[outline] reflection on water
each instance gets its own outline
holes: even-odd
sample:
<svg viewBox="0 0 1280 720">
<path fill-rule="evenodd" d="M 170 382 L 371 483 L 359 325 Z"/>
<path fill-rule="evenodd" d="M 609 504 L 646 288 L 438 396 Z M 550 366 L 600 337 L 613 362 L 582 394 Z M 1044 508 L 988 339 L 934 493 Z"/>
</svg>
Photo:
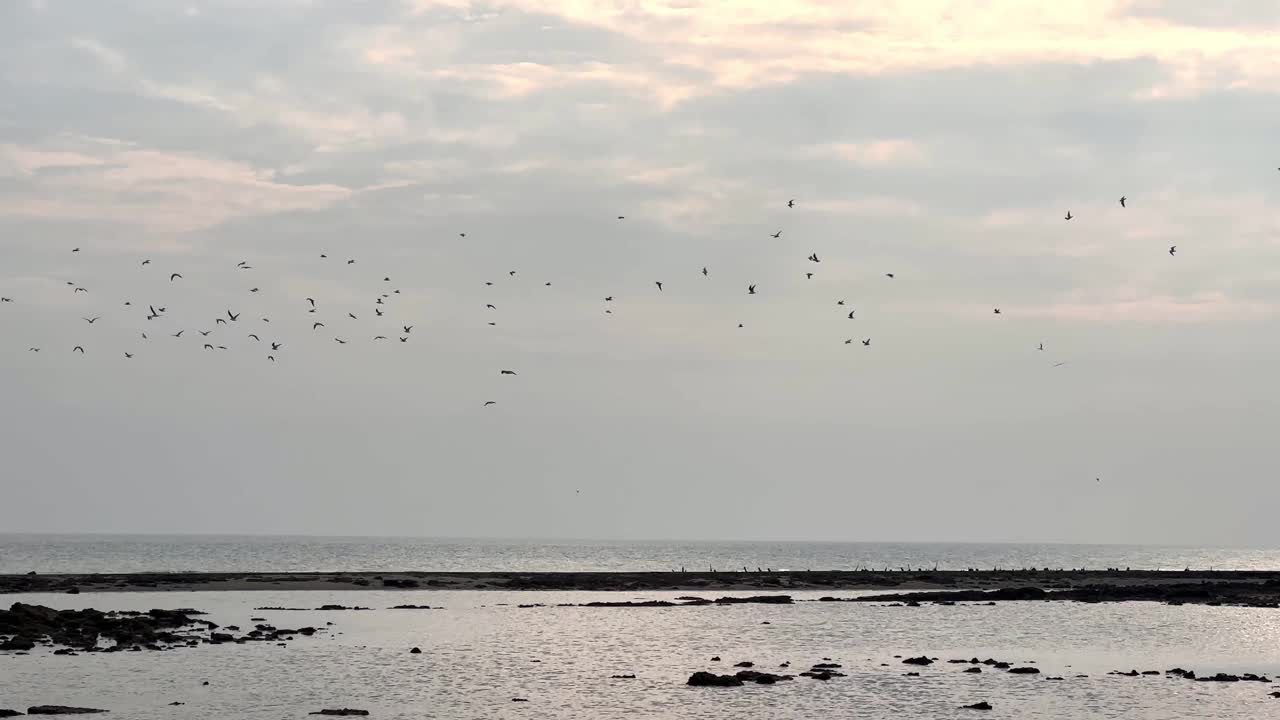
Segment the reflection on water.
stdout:
<svg viewBox="0 0 1280 720">
<path fill-rule="evenodd" d="M 269 644 L 207 646 L 163 653 L 63 656 L 0 656 L 0 708 L 52 703 L 97 706 L 127 718 L 302 718 L 321 707 L 364 707 L 376 718 L 662 718 L 969 717 L 957 707 L 984 699 L 996 707 L 989 718 L 1254 718 L 1280 716 L 1280 701 L 1267 696 L 1274 686 L 1106 676 L 1109 670 L 1191 668 L 1202 674 L 1223 671 L 1280 674 L 1280 613 L 1274 610 L 1146 604 L 1007 603 L 994 606 L 895 608 L 856 604 L 811 603 L 655 609 L 517 608 L 517 604 L 622 599 L 621 594 L 373 591 L 31 595 L 4 598 L 64 607 L 131 609 L 189 606 L 207 610 L 215 622 L 248 626 L 250 617 L 264 617 L 280 627 L 334 622 L 333 634 L 279 648 Z M 734 661 L 751 660 L 764 671 L 791 660 L 793 673 L 826 657 L 842 663 L 848 676 L 825 683 L 802 678 L 778 685 L 717 689 L 688 688 L 683 683 L 694 670 L 729 672 Z M 921 654 L 945 658 L 992 657 L 1017 663 L 1036 661 L 1044 676 L 1015 676 L 996 671 L 973 675 L 945 663 L 910 669 L 892 657 Z M 362 612 L 254 612 L 256 606 L 317 607 L 325 602 L 379 608 Z M 443 605 L 443 610 L 382 610 L 400 603 Z M 645 593 L 644 598 L 671 598 L 680 593 Z M 637 679 L 613 680 L 610 675 L 629 673 Z M 1046 681 L 1046 675 L 1063 675 L 1064 682 Z"/>
</svg>

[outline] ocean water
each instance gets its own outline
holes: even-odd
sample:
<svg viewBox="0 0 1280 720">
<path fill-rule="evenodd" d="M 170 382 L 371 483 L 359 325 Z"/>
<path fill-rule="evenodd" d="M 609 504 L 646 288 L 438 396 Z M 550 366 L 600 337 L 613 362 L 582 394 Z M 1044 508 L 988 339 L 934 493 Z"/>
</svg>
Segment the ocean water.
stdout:
<svg viewBox="0 0 1280 720">
<path fill-rule="evenodd" d="M 861 568 L 936 567 L 941 569 L 1049 567 L 1053 568 L 1214 569 L 1280 570 L 1280 550 L 1128 545 L 742 542 L 628 542 L 412 539 L 408 538 L 317 538 L 313 537 L 0 535 L 0 573 L 211 571 L 624 571 L 753 568 L 832 570 Z"/>
<path fill-rule="evenodd" d="M 0 654 L 0 708 L 52 703 L 108 708 L 112 717 L 140 720 L 230 718 L 261 720 L 301 719 L 324 707 L 354 707 L 386 720 L 528 718 L 591 720 L 615 718 L 729 719 L 900 718 L 1126 718 L 1142 720 L 1185 718 L 1250 719 L 1280 717 L 1280 701 L 1267 696 L 1277 686 L 1108 676 L 1108 670 L 1191 668 L 1202 674 L 1219 672 L 1280 674 L 1280 610 L 1149 604 L 1002 603 L 995 606 L 897 607 L 839 603 L 668 608 L 517 608 L 518 603 L 582 602 L 615 594 L 546 592 L 526 593 L 439 591 L 297 592 L 258 591 L 9 596 L 61 608 L 138 609 L 188 606 L 208 610 L 216 623 L 246 625 L 257 615 L 280 627 L 334 623 L 330 635 L 279 647 L 269 644 L 221 645 L 171 651 L 68 656 Z M 848 677 L 822 682 L 802 678 L 772 686 L 691 689 L 684 684 L 694 670 L 731 671 L 731 664 L 746 659 L 769 671 L 788 660 L 796 672 L 826 657 L 843 664 Z M 924 668 L 907 667 L 894 655 L 949 658 L 990 657 L 1021 664 L 1033 661 L 1045 674 L 1021 677 L 993 670 L 972 676 L 945 662 Z M 316 607 L 325 603 L 372 606 L 373 611 L 306 612 L 254 611 L 256 606 Z M 445 607 L 426 611 L 386 610 L 401 602 Z M 980 700 L 995 708 L 984 714 L 957 708 Z M 643 598 L 669 598 L 676 593 L 647 593 Z M 632 673 L 635 680 L 613 680 L 610 675 Z"/>
</svg>

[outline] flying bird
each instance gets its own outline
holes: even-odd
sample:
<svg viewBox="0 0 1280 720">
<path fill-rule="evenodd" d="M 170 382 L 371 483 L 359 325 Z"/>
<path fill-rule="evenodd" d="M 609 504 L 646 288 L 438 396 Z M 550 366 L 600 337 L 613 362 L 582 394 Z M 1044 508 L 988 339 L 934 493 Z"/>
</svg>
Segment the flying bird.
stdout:
<svg viewBox="0 0 1280 720">
<path fill-rule="evenodd" d="M 376 341 L 381 340 L 385 340 L 388 338 L 385 336 L 376 336 L 372 339 Z"/>
<path fill-rule="evenodd" d="M 282 344 L 276 342 L 272 342 L 271 347 L 272 351 L 278 351 L 282 345 Z"/>
<path fill-rule="evenodd" d="M 182 334 L 186 331 L 184 330 L 180 330 L 180 331 L 173 335 L 172 336 L 176 338 L 181 338 Z"/>
<path fill-rule="evenodd" d="M 853 341 L 853 339 L 851 338 L 844 340 L 844 344 L 849 345 L 851 345 Z"/>
<path fill-rule="evenodd" d="M 215 324 L 220 324 L 225 325 L 227 321 L 222 318 L 216 318 L 215 320 Z"/>
<path fill-rule="evenodd" d="M 132 353 L 125 352 L 124 355 L 126 359 L 130 359 L 134 357 Z"/>
<path fill-rule="evenodd" d="M 1168 252 L 1170 256 L 1174 256 L 1176 253 L 1176 245 L 1174 245 L 1169 248 Z"/>
<path fill-rule="evenodd" d="M 662 282 L 658 282 L 656 281 L 655 283 L 660 292 L 661 291 L 663 290 L 663 284 Z"/>
<path fill-rule="evenodd" d="M 356 261 L 353 259 L 349 259 L 346 264 L 350 265 L 351 264 L 355 264 Z"/>
<path fill-rule="evenodd" d="M 1125 196 L 1121 196 L 1119 200 L 1119 202 L 1122 207 L 1123 208 L 1127 207 L 1126 202 L 1127 198 Z"/>
<path fill-rule="evenodd" d="M 150 259 L 146 259 L 141 262 L 141 266 L 145 266 L 150 264 L 151 260 Z"/>
<path fill-rule="evenodd" d="M 384 314 L 382 310 L 378 308 L 375 308 L 375 312 L 377 317 L 381 317 Z"/>
<path fill-rule="evenodd" d="M 336 337 L 334 338 L 336 342 L 343 345 L 347 344 L 347 341 L 346 341 Z"/>
<path fill-rule="evenodd" d="M 27 352 L 34 352 L 38 353 L 40 350 L 40 348 L 34 347 L 29 347 Z"/>
<path fill-rule="evenodd" d="M 615 299 L 613 296 L 608 296 L 603 300 L 606 302 L 611 302 Z"/>
<path fill-rule="evenodd" d="M 275 361 L 276 363 L 276 359 L 273 355 L 269 355 L 268 357 L 267 355 L 268 360 L 269 360 L 274 363 Z"/>
<path fill-rule="evenodd" d="M 316 303 L 314 299 L 309 297 L 305 299 L 310 303 L 312 309 L 316 308 Z"/>
<path fill-rule="evenodd" d="M 1068 210 L 1064 219 L 1069 221 L 1069 220 L 1073 219 L 1073 217 L 1072 213 Z"/>
<path fill-rule="evenodd" d="M 486 304 L 486 308 L 496 310 L 496 306 L 495 306 L 492 304 Z"/>
<path fill-rule="evenodd" d="M 87 293 L 86 289 L 82 287 L 76 287 L 73 292 L 73 294 L 83 292 Z"/>
<path fill-rule="evenodd" d="M 850 311 L 847 316 L 847 319 L 855 319 L 855 311 Z"/>
<path fill-rule="evenodd" d="M 7 303 L 11 303 L 14 301 L 10 298 L 6 297 L 0 297 L 0 302 Z"/>
<path fill-rule="evenodd" d="M 256 288 L 250 288 L 249 292 L 254 293 L 255 293 L 259 292 L 259 288 L 254 287 Z"/>
<path fill-rule="evenodd" d="M 259 336 L 255 334 L 249 334 L 248 337 L 252 338 L 256 341 L 260 342 L 261 341 Z"/>
<path fill-rule="evenodd" d="M 210 344 L 207 343 L 203 345 L 203 349 L 209 350 L 213 350 L 214 346 Z"/>
<path fill-rule="evenodd" d="M 239 316 L 239 314 L 234 314 L 229 310 L 228 309 L 227 314 L 231 321 L 237 321 Z"/>
<path fill-rule="evenodd" d="M 748 295 L 752 295 L 756 294 L 756 284 L 752 284 L 748 286 Z"/>
<path fill-rule="evenodd" d="M 352 320 L 358 319 L 355 315 L 349 312 L 348 315 Z"/>
<path fill-rule="evenodd" d="M 94 317 L 92 318 L 83 318 L 87 323 L 92 325 L 95 322 L 101 318 L 99 317 Z"/>
<path fill-rule="evenodd" d="M 202 336 L 207 337 L 213 331 L 198 331 Z"/>
<path fill-rule="evenodd" d="M 1063 366 L 1067 364 L 1067 362 L 1063 361 L 1065 362 L 1059 362 L 1054 364 L 1053 367 L 1055 368 Z"/>
<path fill-rule="evenodd" d="M 1043 351 L 1044 349 L 1044 344 L 1042 343 L 1040 343 L 1037 349 L 1039 351 Z"/>
<path fill-rule="evenodd" d="M 324 323 L 317 322 L 313 324 L 313 331 L 319 328 L 320 327 L 325 327 Z"/>
<path fill-rule="evenodd" d="M 812 279 L 814 273 L 810 272 L 806 272 L 805 274 L 807 279 Z"/>
<path fill-rule="evenodd" d="M 484 403 L 484 407 L 488 407 L 489 406 L 494 405 L 497 403 L 494 401 L 488 401 Z"/>
<path fill-rule="evenodd" d="M 886 273 L 886 277 L 892 279 L 895 277 L 894 273 Z"/>
<path fill-rule="evenodd" d="M 518 374 L 514 371 L 508 370 L 500 370 L 500 375 L 509 375 L 514 376 Z"/>
<path fill-rule="evenodd" d="M 85 351 L 84 350 L 82 346 L 78 346 L 73 347 L 73 352 L 79 352 L 83 355 Z"/>
<path fill-rule="evenodd" d="M 820 261 L 816 253 L 816 252 L 812 254 L 811 254 L 807 259 L 812 262 L 816 263 Z"/>
<path fill-rule="evenodd" d="M 513 277 L 517 274 L 516 271 L 512 270 L 510 271 L 509 272 L 509 276 Z"/>
<path fill-rule="evenodd" d="M 871 345 L 871 340 L 872 339 L 868 338 L 863 340 L 862 341 L 863 346 L 868 347 Z"/>
<path fill-rule="evenodd" d="M 708 276 L 708 268 L 704 266 L 702 269 L 702 273 L 704 277 Z"/>
<path fill-rule="evenodd" d="M 400 337 L 399 340 L 402 343 L 406 343 L 408 339 L 408 337 Z"/>
<path fill-rule="evenodd" d="M 625 219 L 625 216 L 620 215 L 616 217 L 618 220 L 622 220 Z"/>
<path fill-rule="evenodd" d="M 774 238 L 779 238 L 782 233 L 781 229 L 775 233 L 770 236 Z"/>
<path fill-rule="evenodd" d="M 403 326 L 403 330 L 406 335 L 410 334 L 412 329 L 415 326 Z"/>
<path fill-rule="evenodd" d="M 78 247 L 74 248 L 72 250 L 73 253 L 78 253 L 80 252 L 80 248 Z"/>
<path fill-rule="evenodd" d="M 1001 314 L 1001 309 L 997 307 L 993 309 L 993 314 L 997 315 Z"/>
<path fill-rule="evenodd" d="M 787 206 L 789 208 L 793 208 L 795 204 L 795 201 L 796 200 L 792 199 L 788 201 Z"/>
<path fill-rule="evenodd" d="M 170 281 L 172 282 L 176 279 L 182 279 L 183 277 L 181 274 L 177 273 L 172 273 L 170 277 Z"/>
</svg>

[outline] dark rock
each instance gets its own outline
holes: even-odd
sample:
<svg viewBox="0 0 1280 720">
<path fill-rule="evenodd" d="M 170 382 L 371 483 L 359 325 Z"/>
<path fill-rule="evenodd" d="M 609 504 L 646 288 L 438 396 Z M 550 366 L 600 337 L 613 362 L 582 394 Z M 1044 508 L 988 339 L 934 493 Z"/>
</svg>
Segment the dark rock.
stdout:
<svg viewBox="0 0 1280 720">
<path fill-rule="evenodd" d="M 610 679 L 635 679 L 637 675 L 631 674 L 621 674 L 617 675 L 612 675 Z"/>
<path fill-rule="evenodd" d="M 366 716 L 370 714 L 367 710 L 344 708 L 339 709 L 324 709 L 310 713 L 310 715 L 339 716 Z"/>
<path fill-rule="evenodd" d="M 1136 670 L 1132 670 L 1127 672 L 1113 671 L 1109 672 L 1108 675 L 1114 675 L 1128 677 L 1137 677 L 1141 674 Z"/>
<path fill-rule="evenodd" d="M 420 648 L 415 646 L 410 650 L 410 654 L 421 654 L 422 652 Z"/>
<path fill-rule="evenodd" d="M 10 639 L 0 642 L 0 651 L 28 651 L 34 649 L 36 642 L 24 637 L 15 637 Z"/>
<path fill-rule="evenodd" d="M 902 663 L 911 665 L 926 666 L 930 665 L 934 662 L 928 656 L 920 656 L 918 657 L 903 659 Z"/>
<path fill-rule="evenodd" d="M 813 669 L 838 669 L 842 668 L 842 665 L 838 663 L 828 662 L 821 662 L 823 663 L 818 663 L 812 666 Z"/>
<path fill-rule="evenodd" d="M 792 680 L 794 676 L 786 675 L 778 675 L 750 670 L 742 670 L 733 675 L 744 682 L 754 682 L 758 684 L 774 684 L 779 681 L 788 680 Z"/>
<path fill-rule="evenodd" d="M 800 673 L 800 676 L 823 681 L 828 681 L 838 675 L 836 673 L 825 671 L 810 671 Z"/>
<path fill-rule="evenodd" d="M 741 661 L 743 662 L 736 663 L 733 667 L 744 668 L 749 668 L 754 667 L 754 663 L 750 661 Z"/>
<path fill-rule="evenodd" d="M 734 675 L 719 675 L 712 673 L 699 671 L 694 673 L 690 677 L 686 683 L 691 686 L 710 687 L 725 687 L 740 686 L 744 684 L 743 680 Z"/>
<path fill-rule="evenodd" d="M 982 673 L 982 668 L 974 666 L 974 667 L 965 668 L 964 672 L 969 673 Z"/>
<path fill-rule="evenodd" d="M 428 605 L 421 605 L 406 604 L 394 606 L 388 609 L 398 609 L 421 610 L 425 610 L 438 609 L 432 607 Z"/>
<path fill-rule="evenodd" d="M 89 708 L 49 705 L 39 706 L 29 707 L 27 711 L 27 715 L 59 715 L 108 713 L 108 710 Z"/>
<path fill-rule="evenodd" d="M 1157 676 L 1161 674 L 1159 671 L 1150 670 L 1152 671 L 1143 671 L 1141 674 L 1145 676 Z"/>
<path fill-rule="evenodd" d="M 417 580 L 408 578 L 400 579 L 387 578 L 382 580 L 383 587 L 408 588 L 416 588 L 420 585 Z"/>
<path fill-rule="evenodd" d="M 1063 681 L 1065 678 L 1058 676 L 1048 676 L 1044 678 L 1047 681 Z"/>
<path fill-rule="evenodd" d="M 1009 674 L 1040 674 L 1041 671 L 1037 668 L 1033 667 L 1018 667 L 1008 670 Z"/>
<path fill-rule="evenodd" d="M 522 703 L 527 702 L 529 701 L 525 698 L 521 698 L 517 697 L 516 698 L 512 698 L 511 702 L 517 702 Z"/>
<path fill-rule="evenodd" d="M 1007 662 L 995 662 L 990 666 L 996 669 L 1010 670 L 1011 664 Z"/>
<path fill-rule="evenodd" d="M 25 714 L 16 710 L 0 708 L 0 718 L 6 718 L 20 716 Z"/>
<path fill-rule="evenodd" d="M 979 710 L 993 710 L 992 706 L 986 701 L 982 701 L 970 705 L 962 706 L 961 710 L 962 709 Z"/>
<path fill-rule="evenodd" d="M 717 662 L 721 661 L 721 660 L 720 656 L 714 656 L 709 660 L 712 662 Z"/>
<path fill-rule="evenodd" d="M 1217 673 L 1216 675 L 1210 676 L 1198 677 L 1196 681 L 1207 682 L 1238 682 L 1242 679 L 1238 676 L 1224 673 Z"/>
<path fill-rule="evenodd" d="M 921 673 L 917 672 L 908 672 L 903 674 L 906 677 L 919 677 Z"/>
</svg>

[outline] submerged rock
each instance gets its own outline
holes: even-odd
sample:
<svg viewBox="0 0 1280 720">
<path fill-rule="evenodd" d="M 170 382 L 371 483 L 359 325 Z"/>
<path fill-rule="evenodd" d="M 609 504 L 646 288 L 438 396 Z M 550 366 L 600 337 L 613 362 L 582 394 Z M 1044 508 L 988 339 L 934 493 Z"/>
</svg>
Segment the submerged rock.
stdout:
<svg viewBox="0 0 1280 720">
<path fill-rule="evenodd" d="M 110 711 L 101 709 L 77 707 L 50 705 L 29 707 L 27 711 L 28 715 L 60 715 L 106 713 Z"/>
<path fill-rule="evenodd" d="M 933 660 L 926 656 L 920 656 L 918 657 L 903 659 L 902 663 L 911 665 L 926 666 L 933 664 Z"/>
<path fill-rule="evenodd" d="M 324 709 L 310 713 L 310 715 L 337 716 L 368 716 L 370 713 L 366 710 L 345 708 L 339 709 Z"/>
<path fill-rule="evenodd" d="M 992 706 L 987 701 L 982 701 L 970 705 L 962 706 L 961 710 L 962 709 L 979 710 L 993 710 Z"/>
<path fill-rule="evenodd" d="M 740 678 L 734 675 L 719 675 L 708 672 L 700 671 L 692 674 L 686 684 L 690 686 L 711 687 L 730 687 L 743 685 L 744 681 Z"/>
<path fill-rule="evenodd" d="M 10 709 L 0 708 L 0 718 L 4 718 L 15 717 L 25 714 L 19 711 Z"/>
<path fill-rule="evenodd" d="M 1009 674 L 1040 674 L 1041 671 L 1037 668 L 1033 667 L 1018 667 L 1008 670 Z"/>
</svg>

